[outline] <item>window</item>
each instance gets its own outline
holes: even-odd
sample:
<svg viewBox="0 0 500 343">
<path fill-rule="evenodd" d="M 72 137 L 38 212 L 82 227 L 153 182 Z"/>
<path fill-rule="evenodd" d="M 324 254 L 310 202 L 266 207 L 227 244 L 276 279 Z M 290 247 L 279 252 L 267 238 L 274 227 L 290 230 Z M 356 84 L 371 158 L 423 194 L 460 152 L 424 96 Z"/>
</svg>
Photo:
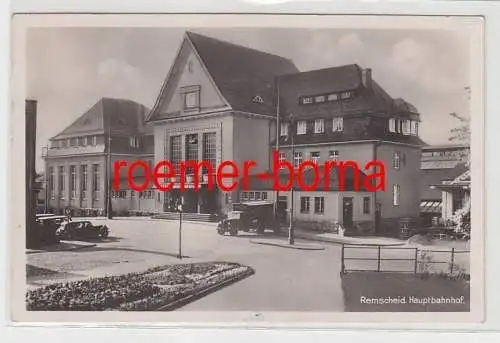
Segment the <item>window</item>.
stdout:
<svg viewBox="0 0 500 343">
<path fill-rule="evenodd" d="M 255 200 L 255 193 L 253 192 L 249 192 L 248 200 L 252 201 Z"/>
<path fill-rule="evenodd" d="M 396 184 L 394 184 L 393 187 L 393 205 L 395 206 L 399 206 L 400 200 L 400 185 Z"/>
<path fill-rule="evenodd" d="M 409 120 L 402 120 L 402 131 L 403 135 L 410 135 L 411 125 L 411 121 Z"/>
<path fill-rule="evenodd" d="M 297 134 L 299 135 L 306 134 L 307 130 L 307 125 L 306 121 L 298 121 L 297 124 Z"/>
<path fill-rule="evenodd" d="M 194 109 L 198 107 L 198 101 L 199 93 L 196 91 L 192 91 L 194 92 L 188 92 L 184 93 L 184 108 L 185 110 Z"/>
<path fill-rule="evenodd" d="M 70 191 L 71 199 L 75 199 L 76 197 L 76 166 L 72 165 L 71 167 L 70 165 Z"/>
<path fill-rule="evenodd" d="M 332 131 L 335 132 L 339 132 L 343 131 L 343 117 L 335 117 L 337 118 L 333 118 L 332 127 Z"/>
<path fill-rule="evenodd" d="M 139 137 L 135 136 L 133 136 L 129 138 L 129 141 L 130 147 L 135 148 L 139 148 Z"/>
<path fill-rule="evenodd" d="M 314 212 L 317 214 L 324 214 L 324 197 L 315 197 L 314 206 Z"/>
<path fill-rule="evenodd" d="M 49 170 L 49 182 L 48 186 L 51 198 L 54 199 L 55 199 L 54 185 L 55 177 L 55 172 L 54 167 L 50 167 Z"/>
<path fill-rule="evenodd" d="M 416 121 L 411 121 L 411 125 L 410 134 L 413 135 L 418 136 L 418 122 Z"/>
<path fill-rule="evenodd" d="M 401 153 L 399 151 L 395 151 L 394 153 L 393 160 L 393 165 L 394 169 L 400 169 L 401 165 Z"/>
<path fill-rule="evenodd" d="M 248 198 L 248 193 L 246 192 L 242 192 L 240 196 L 240 200 L 242 201 L 246 201 Z"/>
<path fill-rule="evenodd" d="M 60 166 L 59 168 L 58 181 L 58 194 L 60 199 L 64 199 L 65 183 L 65 168 L 64 166 Z"/>
<path fill-rule="evenodd" d="M 281 123 L 280 126 L 280 136 L 288 136 L 288 123 Z"/>
<path fill-rule="evenodd" d="M 320 103 L 325 102 L 325 96 L 323 95 L 319 96 L 317 96 L 315 97 L 315 101 L 316 103 Z"/>
<path fill-rule="evenodd" d="M 337 150 L 333 150 L 329 152 L 329 160 L 331 161 L 335 161 L 339 160 L 339 151 Z"/>
<path fill-rule="evenodd" d="M 186 160 L 189 161 L 198 161 L 198 134 L 189 134 L 185 136 L 185 140 L 186 148 L 185 146 L 186 152 Z"/>
<path fill-rule="evenodd" d="M 203 136 L 203 161 L 209 162 L 215 170 L 216 166 L 216 133 L 212 132 L 214 133 L 204 133 Z"/>
<path fill-rule="evenodd" d="M 329 94 L 328 97 L 328 101 L 337 101 L 338 99 L 338 94 L 334 93 L 336 94 Z"/>
<path fill-rule="evenodd" d="M 318 164 L 320 157 L 320 153 L 319 151 L 315 151 L 310 153 L 310 160 L 317 164 Z"/>
<path fill-rule="evenodd" d="M 89 137 L 86 136 L 82 137 L 82 144 L 83 146 L 87 146 L 88 144 L 88 138 Z"/>
<path fill-rule="evenodd" d="M 309 213 L 310 211 L 310 198 L 308 197 L 301 197 L 300 200 L 300 212 L 303 213 Z"/>
<path fill-rule="evenodd" d="M 81 165 L 81 191 L 82 197 L 86 197 L 87 186 L 88 178 L 88 166 L 86 165 Z"/>
<path fill-rule="evenodd" d="M 363 197 L 363 214 L 370 214 L 370 197 Z"/>
<path fill-rule="evenodd" d="M 261 200 L 261 192 L 255 192 L 255 200 Z"/>
<path fill-rule="evenodd" d="M 302 100 L 302 104 L 309 104 L 313 103 L 313 101 L 312 97 L 303 97 Z"/>
<path fill-rule="evenodd" d="M 344 99 L 348 99 L 352 97 L 352 92 L 348 91 L 346 92 L 342 92 L 341 95 L 341 99 L 346 100 Z"/>
<path fill-rule="evenodd" d="M 294 157 L 294 167 L 297 168 L 302 164 L 303 160 L 303 153 L 301 152 L 295 152 Z"/>
<path fill-rule="evenodd" d="M 93 192 L 94 200 L 98 200 L 99 199 L 100 181 L 100 165 L 98 164 L 94 164 L 93 167 Z"/>
<path fill-rule="evenodd" d="M 282 162 L 287 161 L 287 156 L 286 152 L 280 152 L 279 155 L 279 161 Z M 281 169 L 285 168 L 284 167 L 282 164 Z"/>
<path fill-rule="evenodd" d="M 267 192 L 262 192 L 262 200 L 267 200 L 268 199 L 268 195 Z"/>
<path fill-rule="evenodd" d="M 324 133 L 324 120 L 322 119 L 316 119 L 314 122 L 314 133 Z"/>
<path fill-rule="evenodd" d="M 92 136 L 92 146 L 96 146 L 97 144 L 97 136 L 93 135 L 95 136 Z"/>
<path fill-rule="evenodd" d="M 396 132 L 396 119 L 394 118 L 390 118 L 389 121 L 389 131 L 392 132 Z"/>
<path fill-rule="evenodd" d="M 170 161 L 174 167 L 174 168 L 178 169 L 178 165 L 182 160 L 182 136 L 178 135 L 179 136 L 171 136 L 170 139 Z"/>
</svg>

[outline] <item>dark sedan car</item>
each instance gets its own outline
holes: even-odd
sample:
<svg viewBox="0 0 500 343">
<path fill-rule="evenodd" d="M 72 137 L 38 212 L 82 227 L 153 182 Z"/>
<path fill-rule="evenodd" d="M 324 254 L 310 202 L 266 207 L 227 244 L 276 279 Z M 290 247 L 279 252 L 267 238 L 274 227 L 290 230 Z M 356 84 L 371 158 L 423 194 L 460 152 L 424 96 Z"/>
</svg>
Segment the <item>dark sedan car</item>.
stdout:
<svg viewBox="0 0 500 343">
<path fill-rule="evenodd" d="M 105 225 L 94 225 L 89 221 L 63 221 L 60 225 L 55 234 L 61 239 L 71 240 L 75 239 L 102 238 L 107 238 L 109 235 L 109 228 Z"/>
</svg>

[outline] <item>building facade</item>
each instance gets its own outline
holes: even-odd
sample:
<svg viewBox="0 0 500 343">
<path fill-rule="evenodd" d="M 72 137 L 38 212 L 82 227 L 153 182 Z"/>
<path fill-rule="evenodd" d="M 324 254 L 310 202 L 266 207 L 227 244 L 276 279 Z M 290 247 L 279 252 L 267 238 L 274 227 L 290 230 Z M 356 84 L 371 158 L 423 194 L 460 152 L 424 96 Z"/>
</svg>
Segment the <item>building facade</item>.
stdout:
<svg viewBox="0 0 500 343">
<path fill-rule="evenodd" d="M 352 65 L 300 73 L 291 61 L 281 57 L 192 33 L 187 32 L 171 69 L 148 119 L 154 126 L 155 144 L 155 161 L 168 160 L 177 166 L 185 160 L 208 161 L 216 167 L 223 161 L 232 161 L 242 170 L 244 161 L 256 161 L 252 174 L 268 172 L 272 169 L 272 151 L 279 145 L 280 160 L 286 159 L 297 165 L 306 160 L 320 162 L 336 160 L 357 162 L 363 172 L 367 163 L 374 160 L 381 161 L 385 167 L 385 188 L 379 192 L 329 190 L 324 194 L 317 192 L 298 193 L 294 206 L 296 216 L 312 221 L 338 221 L 357 231 L 375 231 L 376 227 L 389 229 L 398 226 L 401 218 L 418 218 L 420 201 L 420 163 L 422 142 L 418 135 L 419 113 L 413 106 L 402 99 L 393 99 L 372 79 L 371 70 Z M 241 184 L 230 192 L 206 191 L 207 178 L 199 175 L 203 185 L 199 192 L 187 190 L 181 193 L 179 176 L 175 179 L 174 190 L 157 194 L 156 211 L 170 211 L 182 195 L 185 210 L 192 212 L 226 211 L 234 201 L 275 200 L 276 192 L 254 181 L 252 189 L 242 189 Z M 280 201 L 288 208 L 289 194 L 279 193 Z M 194 176 L 187 174 L 185 184 L 191 184 Z"/>
<path fill-rule="evenodd" d="M 151 128 L 145 125 L 145 117 L 149 110 L 142 105 L 128 100 L 103 98 L 59 134 L 50 139 L 49 146 L 44 149 L 43 155 L 46 169 L 48 210 L 60 213 L 70 207 L 75 213 L 88 214 L 104 214 L 108 209 L 115 214 L 132 211 L 154 212 L 154 188 L 140 193 L 132 191 L 128 186 L 125 172 L 120 177 L 118 189 L 111 188 L 114 182 L 113 167 L 116 161 L 125 161 L 129 163 L 140 160 L 152 164 L 154 139 Z M 135 180 L 140 180 L 145 174 L 134 173 Z M 108 196 L 112 199 L 108 203 Z"/>
</svg>

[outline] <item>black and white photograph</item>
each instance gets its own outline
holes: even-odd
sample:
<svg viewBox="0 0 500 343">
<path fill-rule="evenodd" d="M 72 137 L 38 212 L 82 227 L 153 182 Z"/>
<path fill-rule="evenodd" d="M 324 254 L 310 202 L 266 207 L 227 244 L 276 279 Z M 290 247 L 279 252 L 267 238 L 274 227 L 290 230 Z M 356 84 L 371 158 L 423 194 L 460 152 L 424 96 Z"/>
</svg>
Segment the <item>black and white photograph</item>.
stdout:
<svg viewBox="0 0 500 343">
<path fill-rule="evenodd" d="M 118 16 L 57 21 L 58 15 L 22 18 L 14 26 L 14 64 L 18 69 L 13 97 L 13 139 L 11 165 L 13 258 L 12 301 L 18 317 L 39 321 L 71 321 L 74 314 L 93 322 L 112 311 L 107 320 L 143 321 L 144 311 L 159 321 L 187 320 L 192 313 L 205 322 L 251 322 L 260 317 L 277 322 L 338 321 L 357 322 L 369 315 L 370 321 L 449 320 L 455 318 L 481 320 L 482 306 L 482 101 L 482 21 L 473 17 L 439 17 L 427 18 L 340 16 L 287 17 L 250 15 L 178 16 L 172 14 L 121 21 Z"/>
</svg>

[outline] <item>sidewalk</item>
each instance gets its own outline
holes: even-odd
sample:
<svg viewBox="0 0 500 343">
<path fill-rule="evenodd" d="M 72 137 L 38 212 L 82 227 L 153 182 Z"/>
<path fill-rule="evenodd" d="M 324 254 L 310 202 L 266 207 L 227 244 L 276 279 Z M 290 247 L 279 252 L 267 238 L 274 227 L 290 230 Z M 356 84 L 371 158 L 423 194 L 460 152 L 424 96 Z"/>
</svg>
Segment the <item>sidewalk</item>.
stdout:
<svg viewBox="0 0 500 343">
<path fill-rule="evenodd" d="M 334 233 L 317 233 L 305 231 L 303 230 L 295 229 L 294 233 L 295 237 L 307 240 L 340 244 L 363 245 L 397 246 L 406 244 L 406 241 L 398 239 L 386 237 L 370 236 L 356 237 L 340 236 Z M 288 235 L 288 227 L 281 227 L 281 235 L 286 236 Z"/>
</svg>

